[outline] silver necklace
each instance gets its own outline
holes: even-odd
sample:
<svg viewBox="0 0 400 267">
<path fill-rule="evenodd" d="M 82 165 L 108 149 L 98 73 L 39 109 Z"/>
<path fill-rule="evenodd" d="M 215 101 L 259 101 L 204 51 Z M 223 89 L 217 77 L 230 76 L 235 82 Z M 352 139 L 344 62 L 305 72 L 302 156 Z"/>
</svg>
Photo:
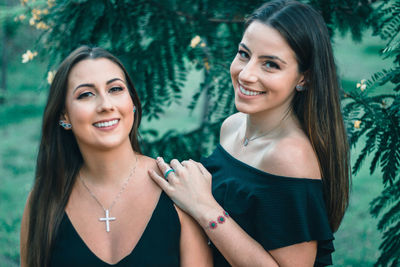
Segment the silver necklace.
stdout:
<svg viewBox="0 0 400 267">
<path fill-rule="evenodd" d="M 247 146 L 249 143 L 249 142 L 259 138 L 267 135 L 271 133 L 277 129 L 281 125 L 282 121 L 280 121 L 277 126 L 276 126 L 272 129 L 268 130 L 270 131 L 265 132 L 260 135 L 250 138 L 244 137 L 243 146 Z"/>
<path fill-rule="evenodd" d="M 268 132 L 261 134 L 263 135 L 256 136 L 252 138 L 249 138 L 245 137 L 244 140 L 243 145 L 246 146 L 250 143 L 249 142 L 264 136 L 270 133 L 272 131 L 268 131 Z"/>
<path fill-rule="evenodd" d="M 131 171 L 129 175 L 124 182 L 120 190 L 114 199 L 112 203 L 108 209 L 106 209 L 89 188 L 84 181 L 80 174 L 79 173 L 79 177 L 82 183 L 86 189 L 89 193 L 102 208 L 103 209 L 105 213 L 105 217 L 101 217 L 100 216 L 99 221 L 107 223 L 106 224 L 106 231 L 110 233 L 110 221 L 115 221 L 117 217 L 110 217 L 110 211 L 117 201 L 122 193 L 125 189 L 134 173 L 137 165 L 137 154 L 136 157 L 135 164 Z"/>
</svg>

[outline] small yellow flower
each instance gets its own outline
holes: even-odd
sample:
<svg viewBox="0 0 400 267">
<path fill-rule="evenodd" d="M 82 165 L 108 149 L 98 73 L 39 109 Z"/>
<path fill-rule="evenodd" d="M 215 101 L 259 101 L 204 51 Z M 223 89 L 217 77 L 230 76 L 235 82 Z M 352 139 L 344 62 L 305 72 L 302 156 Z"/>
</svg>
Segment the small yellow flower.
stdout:
<svg viewBox="0 0 400 267">
<path fill-rule="evenodd" d="M 207 71 L 209 71 L 210 70 L 210 66 L 207 60 L 205 63 L 204 61 L 204 66 Z"/>
<path fill-rule="evenodd" d="M 203 41 L 200 45 L 201 47 L 205 47 L 206 45 Z"/>
<path fill-rule="evenodd" d="M 36 24 L 36 28 L 39 29 L 45 30 L 49 28 L 49 26 L 43 22 L 42 21 Z"/>
<path fill-rule="evenodd" d="M 36 14 L 32 14 L 32 18 L 37 21 L 40 20 L 40 16 Z"/>
<path fill-rule="evenodd" d="M 48 7 L 50 8 L 54 6 L 55 2 L 55 0 L 48 0 L 47 3 Z"/>
<path fill-rule="evenodd" d="M 49 12 L 47 8 L 42 10 L 42 14 L 47 15 Z"/>
<path fill-rule="evenodd" d="M 32 14 L 36 15 L 40 15 L 41 14 L 41 10 L 39 9 L 32 9 Z"/>
<path fill-rule="evenodd" d="M 18 17 L 20 21 L 24 20 L 26 17 L 24 14 L 22 14 Z"/>
<path fill-rule="evenodd" d="M 51 84 L 55 76 L 56 72 L 55 70 L 53 71 L 49 71 L 47 77 L 47 81 L 50 85 Z"/>
<path fill-rule="evenodd" d="M 366 80 L 364 79 L 363 79 L 358 83 L 355 85 L 357 86 L 355 87 L 360 88 L 361 91 L 364 91 L 366 89 L 367 85 L 365 84 Z"/>
<path fill-rule="evenodd" d="M 35 25 L 35 19 L 34 18 L 30 18 L 29 23 L 31 26 Z"/>
<path fill-rule="evenodd" d="M 354 123 L 354 128 L 355 128 L 359 129 L 360 127 L 361 121 L 360 120 L 356 120 Z"/>
<path fill-rule="evenodd" d="M 37 56 L 37 52 L 33 52 L 33 53 L 29 50 L 27 50 L 26 53 L 25 52 L 22 56 L 22 63 L 26 63 L 30 61 L 36 56 Z"/>
<path fill-rule="evenodd" d="M 201 40 L 200 36 L 196 35 L 191 41 L 190 45 L 193 49 L 194 48 L 199 44 Z"/>
</svg>

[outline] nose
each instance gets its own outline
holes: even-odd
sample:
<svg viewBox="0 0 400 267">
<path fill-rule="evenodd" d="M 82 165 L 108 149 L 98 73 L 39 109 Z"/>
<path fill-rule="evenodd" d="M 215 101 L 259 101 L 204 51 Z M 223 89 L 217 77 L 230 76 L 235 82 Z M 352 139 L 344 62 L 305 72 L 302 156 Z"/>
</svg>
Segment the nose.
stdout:
<svg viewBox="0 0 400 267">
<path fill-rule="evenodd" d="M 97 108 L 98 112 L 110 111 L 114 110 L 114 105 L 108 94 L 103 94 L 99 96 L 98 100 L 98 104 Z"/>
<path fill-rule="evenodd" d="M 249 61 L 248 61 L 246 65 L 244 65 L 239 74 L 239 81 L 245 83 L 253 83 L 257 81 L 258 80 L 257 71 L 257 67 L 255 63 L 254 64 L 251 60 Z"/>
</svg>

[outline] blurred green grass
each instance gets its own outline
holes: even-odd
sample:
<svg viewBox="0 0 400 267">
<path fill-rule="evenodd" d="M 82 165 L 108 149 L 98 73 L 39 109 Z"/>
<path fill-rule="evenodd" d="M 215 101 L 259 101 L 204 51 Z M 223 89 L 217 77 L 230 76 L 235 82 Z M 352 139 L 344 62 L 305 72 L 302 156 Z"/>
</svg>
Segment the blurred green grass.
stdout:
<svg viewBox="0 0 400 267">
<path fill-rule="evenodd" d="M 32 185 L 34 174 L 36 157 L 41 125 L 41 116 L 47 93 L 46 74 L 46 64 L 35 60 L 27 64 L 21 64 L 19 57 L 9 66 L 9 90 L 7 94 L 7 103 L 0 106 L 0 235 L 0 266 L 18 266 L 19 260 L 19 234 L 20 222 L 27 195 Z M 350 204 L 348 211 L 339 230 L 335 235 L 335 243 L 336 251 L 333 255 L 335 266 L 372 266 L 379 255 L 378 249 L 381 235 L 376 229 L 377 220 L 370 217 L 368 209 L 370 201 L 377 196 L 382 188 L 380 173 L 369 174 L 368 161 L 357 175 L 353 177 L 353 186 Z M 334 48 L 342 84 L 345 90 L 356 90 L 356 83 L 363 79 L 368 78 L 375 72 L 391 65 L 389 60 L 383 61 L 379 56 L 379 50 L 385 45 L 379 38 L 367 36 L 361 43 L 354 43 L 348 35 L 344 36 L 336 35 L 334 42 Z M 182 110 L 190 100 L 191 93 L 198 87 L 202 76 L 201 72 L 193 71 L 190 75 L 183 93 L 181 104 L 173 104 L 159 120 L 150 122 L 143 119 L 141 129 L 157 128 L 161 134 L 171 129 L 182 129 L 188 131 L 200 125 L 201 103 L 192 114 Z M 354 162 L 360 146 L 352 150 L 352 158 Z M 379 88 L 379 90 L 390 91 L 390 88 Z"/>
</svg>

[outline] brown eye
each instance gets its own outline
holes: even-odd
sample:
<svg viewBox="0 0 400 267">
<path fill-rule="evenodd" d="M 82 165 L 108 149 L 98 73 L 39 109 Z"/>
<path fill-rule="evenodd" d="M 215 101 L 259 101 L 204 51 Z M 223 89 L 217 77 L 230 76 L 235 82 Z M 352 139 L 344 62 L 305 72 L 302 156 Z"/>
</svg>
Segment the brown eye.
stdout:
<svg viewBox="0 0 400 267">
<path fill-rule="evenodd" d="M 245 59 L 249 58 L 249 56 L 247 52 L 243 50 L 239 50 L 238 53 L 241 58 L 247 58 Z"/>
<path fill-rule="evenodd" d="M 272 61 L 266 61 L 268 62 L 264 62 L 266 63 L 264 64 L 267 69 L 272 69 L 270 68 L 275 69 L 280 69 L 279 65 Z"/>
<path fill-rule="evenodd" d="M 115 86 L 109 89 L 109 90 L 111 93 L 116 92 L 124 91 L 123 90 L 123 88 L 119 86 Z"/>
<path fill-rule="evenodd" d="M 80 94 L 77 99 L 81 99 L 86 98 L 90 96 L 91 96 L 95 95 L 91 92 L 85 92 L 81 94 Z"/>
</svg>

